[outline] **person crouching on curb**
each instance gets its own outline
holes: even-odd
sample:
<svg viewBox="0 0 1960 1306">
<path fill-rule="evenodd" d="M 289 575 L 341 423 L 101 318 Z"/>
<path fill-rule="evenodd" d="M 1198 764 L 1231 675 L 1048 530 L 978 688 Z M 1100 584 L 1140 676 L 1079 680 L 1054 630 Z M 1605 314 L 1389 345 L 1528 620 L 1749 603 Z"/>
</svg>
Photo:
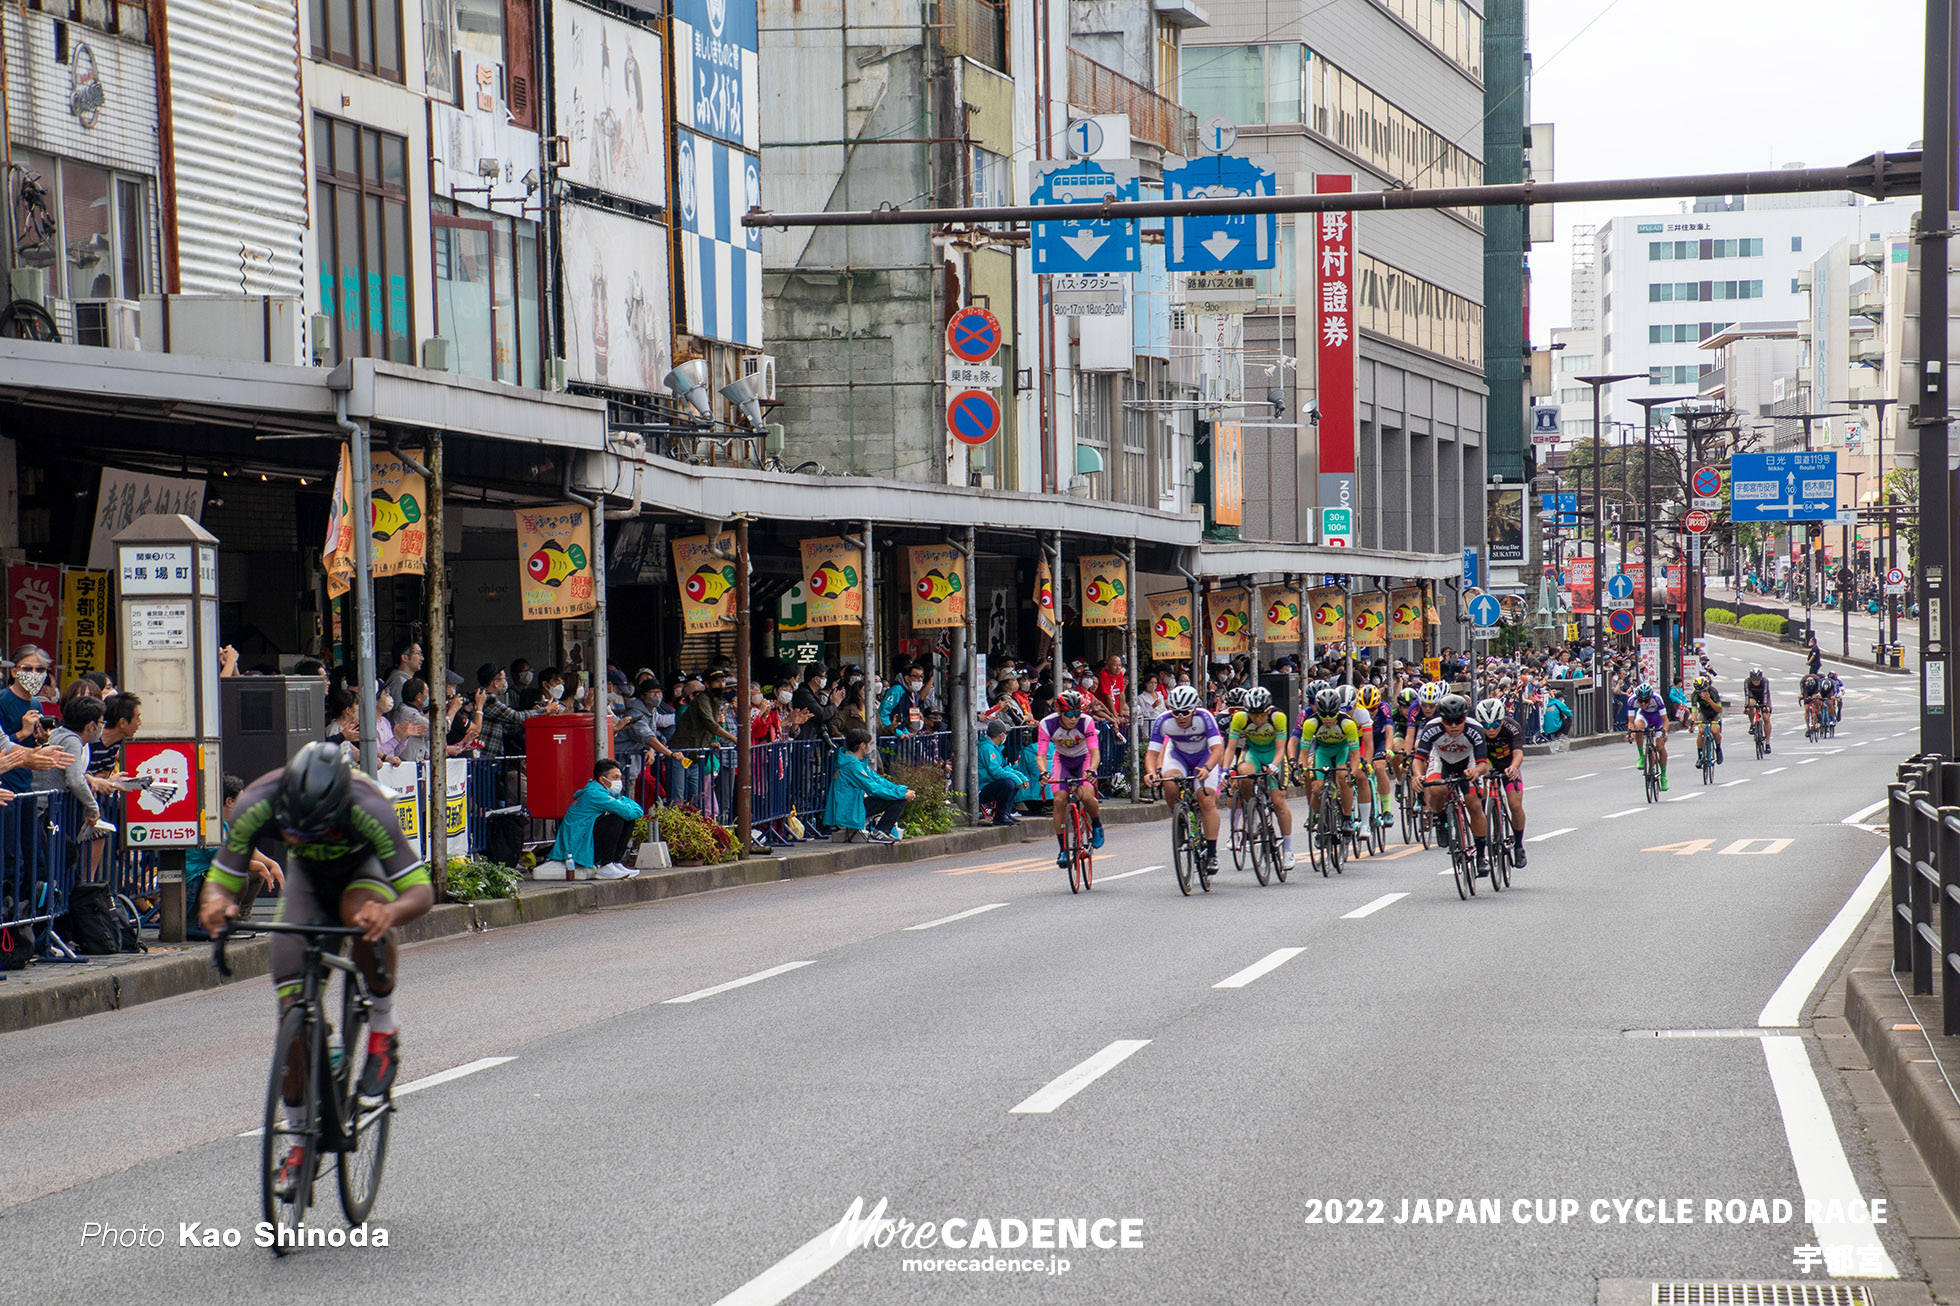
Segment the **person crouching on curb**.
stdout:
<svg viewBox="0 0 1960 1306">
<path fill-rule="evenodd" d="M 861 830 L 867 843 L 893 843 L 903 838 L 903 829 L 893 824 L 908 801 L 915 797 L 914 791 L 878 774 L 869 760 L 874 737 L 864 728 L 852 728 L 845 734 L 843 746 L 838 755 L 835 775 L 825 804 L 824 823 L 831 828 L 852 832 L 847 843 Z"/>
<path fill-rule="evenodd" d="M 637 822 L 645 813 L 639 803 L 624 795 L 623 773 L 618 761 L 603 759 L 594 764 L 592 779 L 579 791 L 560 823 L 558 833 L 549 857 L 570 867 L 594 866 L 596 879 L 632 878 L 639 870 L 623 863 Z"/>
<path fill-rule="evenodd" d="M 996 825 L 1012 825 L 1020 823 L 1014 812 L 1016 795 L 1030 782 L 1028 777 L 1007 763 L 1003 748 L 1007 732 L 1006 726 L 997 719 L 989 722 L 980 746 L 981 804 L 993 804 L 995 811 L 992 823 Z"/>
</svg>

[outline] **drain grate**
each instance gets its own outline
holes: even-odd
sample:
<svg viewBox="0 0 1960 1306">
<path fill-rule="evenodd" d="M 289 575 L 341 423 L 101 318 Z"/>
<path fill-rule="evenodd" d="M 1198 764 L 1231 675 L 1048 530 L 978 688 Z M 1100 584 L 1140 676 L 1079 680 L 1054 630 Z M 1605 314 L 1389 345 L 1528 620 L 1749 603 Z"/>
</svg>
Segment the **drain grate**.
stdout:
<svg viewBox="0 0 1960 1306">
<path fill-rule="evenodd" d="M 1654 1284 L 1652 1300 L 1655 1306 L 1873 1306 L 1863 1287 L 1840 1284 L 1797 1282 L 1673 1282 Z"/>
</svg>

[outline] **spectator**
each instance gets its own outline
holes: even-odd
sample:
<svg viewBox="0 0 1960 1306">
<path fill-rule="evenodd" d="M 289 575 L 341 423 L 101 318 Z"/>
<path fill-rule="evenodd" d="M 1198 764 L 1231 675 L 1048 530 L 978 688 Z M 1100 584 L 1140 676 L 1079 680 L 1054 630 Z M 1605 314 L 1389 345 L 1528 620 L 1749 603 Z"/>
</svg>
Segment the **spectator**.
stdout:
<svg viewBox="0 0 1960 1306">
<path fill-rule="evenodd" d="M 418 676 L 404 681 L 401 690 L 404 701 L 397 708 L 393 721 L 395 752 L 405 762 L 427 761 L 431 755 L 429 706 L 430 692 L 428 684 Z"/>
<path fill-rule="evenodd" d="M 486 755 L 502 758 L 522 756 L 526 750 L 521 719 L 504 698 L 509 688 L 509 675 L 487 662 L 476 669 L 483 722 L 480 733 Z"/>
<path fill-rule="evenodd" d="M 385 688 L 377 692 L 375 704 L 376 753 L 378 761 L 392 765 L 401 762 L 400 750 L 391 717 L 396 705 L 392 694 Z"/>
<path fill-rule="evenodd" d="M 1110 707 L 1112 719 L 1123 719 L 1125 712 L 1125 698 L 1127 690 L 1127 683 L 1121 659 L 1113 654 L 1103 660 L 1097 678 L 1096 693 Z"/>
<path fill-rule="evenodd" d="M 791 704 L 792 708 L 802 710 L 821 727 L 829 722 L 836 714 L 837 706 L 831 695 L 827 692 L 828 674 L 823 664 L 817 662 L 806 669 L 801 686 L 794 691 Z"/>
<path fill-rule="evenodd" d="M 1135 700 L 1136 716 L 1140 722 L 1153 723 L 1164 709 L 1165 697 L 1159 690 L 1160 680 L 1158 674 L 1152 673 L 1145 676 Z"/>
<path fill-rule="evenodd" d="M 536 676 L 527 659 L 520 657 L 509 663 L 507 692 L 514 696 L 511 706 L 520 710 L 533 706 L 536 696 Z"/>
<path fill-rule="evenodd" d="M 445 755 L 451 757 L 467 755 L 480 747 L 483 702 L 488 694 L 479 688 L 473 700 L 465 700 L 462 693 L 463 678 L 454 671 L 446 671 L 445 723 Z"/>
<path fill-rule="evenodd" d="M 719 688 L 724 678 L 720 673 L 713 673 L 714 688 L 706 687 L 698 677 L 689 678 L 682 687 L 687 703 L 676 724 L 672 745 L 677 750 L 705 749 L 719 743 L 734 743 L 734 735 L 722 726 Z"/>
<path fill-rule="evenodd" d="M 199 922 L 195 911 L 204 878 L 215 856 L 216 849 L 190 849 L 185 854 L 186 902 L 193 908 L 186 926 L 186 938 L 193 940 L 206 940 L 210 937 Z M 250 856 L 250 874 L 237 902 L 241 919 L 248 917 L 250 906 L 262 887 L 284 888 L 284 870 L 277 861 L 254 848 Z M 237 799 L 246 784 L 239 777 L 227 774 L 222 777 L 221 836 L 228 831 Z M 250 937 L 249 932 L 234 931 L 232 937 Z"/>
<path fill-rule="evenodd" d="M 386 678 L 385 687 L 398 712 L 406 711 L 407 704 L 402 690 L 407 681 L 420 673 L 424 660 L 422 645 L 412 637 L 404 636 L 398 638 L 394 645 L 395 666 Z"/>
<path fill-rule="evenodd" d="M 869 760 L 874 737 L 862 728 L 849 730 L 838 754 L 835 773 L 825 805 L 824 824 L 847 832 L 846 843 L 855 839 L 857 832 L 862 832 L 866 842 L 891 843 L 903 838 L 903 830 L 893 824 L 914 792 L 877 773 Z"/>
<path fill-rule="evenodd" d="M 607 671 L 606 690 L 609 710 L 615 713 L 623 713 L 630 694 L 630 683 L 622 670 L 614 667 Z"/>
<path fill-rule="evenodd" d="M 136 693 L 122 692 L 105 702 L 103 731 L 99 740 L 91 749 L 90 773 L 98 777 L 106 778 L 122 771 L 122 745 L 140 732 L 142 725 L 142 700 Z"/>
<path fill-rule="evenodd" d="M 908 662 L 902 662 L 898 680 L 878 700 L 880 734 L 905 735 L 923 730 L 924 712 L 921 696 L 924 685 L 923 670 Z"/>
<path fill-rule="evenodd" d="M 631 878 L 639 871 L 624 864 L 636 823 L 645 813 L 643 807 L 624 795 L 624 779 L 618 762 L 606 758 L 595 763 L 590 781 L 579 791 L 561 821 L 549 858 L 570 868 L 595 867 L 596 878 L 607 879 Z"/>
<path fill-rule="evenodd" d="M 100 700 L 101 696 L 99 688 L 94 682 L 86 678 L 78 678 L 71 681 L 63 691 L 57 705 L 57 714 L 66 707 L 68 703 L 77 697 L 90 697 Z"/>
<path fill-rule="evenodd" d="M 229 645 L 224 645 L 219 651 L 219 676 L 224 679 L 238 675 L 239 654 L 235 648 Z"/>
<path fill-rule="evenodd" d="M 648 677 L 639 682 L 634 696 L 628 701 L 626 715 L 617 737 L 621 760 L 631 778 L 636 778 L 645 765 L 646 754 L 653 751 L 670 760 L 678 757 L 664 742 L 663 731 L 672 729 L 674 715 L 666 709 L 658 681 Z"/>
<path fill-rule="evenodd" d="M 1007 763 L 1003 749 L 1007 734 L 1007 726 L 996 720 L 989 722 L 979 750 L 980 802 L 994 806 L 993 825 L 1013 825 L 1019 823 L 1013 811 L 1016 795 L 1028 782 L 1028 777 Z"/>
<path fill-rule="evenodd" d="M 28 749 L 34 749 L 46 744 L 53 703 L 41 696 L 48 679 L 50 660 L 38 646 L 26 645 L 16 651 L 12 682 L 0 695 L 0 725 L 12 741 Z M 0 775 L 0 786 L 14 793 L 28 793 L 33 786 L 29 767 L 23 763 Z"/>
<path fill-rule="evenodd" d="M 765 696 L 762 686 L 751 683 L 750 691 L 749 714 L 751 743 L 756 745 L 773 743 L 782 737 L 782 720 L 777 703 L 773 696 Z"/>
<path fill-rule="evenodd" d="M 71 760 L 59 771 L 43 771 L 33 775 L 33 788 L 39 792 L 65 788 L 81 804 L 86 819 L 82 830 L 73 833 L 77 839 L 93 837 L 93 824 L 101 818 L 93 789 L 88 782 L 86 768 L 91 744 L 102 734 L 103 706 L 99 700 L 84 694 L 72 698 L 62 709 L 61 724 L 50 732 L 49 745 L 67 754 Z"/>
</svg>

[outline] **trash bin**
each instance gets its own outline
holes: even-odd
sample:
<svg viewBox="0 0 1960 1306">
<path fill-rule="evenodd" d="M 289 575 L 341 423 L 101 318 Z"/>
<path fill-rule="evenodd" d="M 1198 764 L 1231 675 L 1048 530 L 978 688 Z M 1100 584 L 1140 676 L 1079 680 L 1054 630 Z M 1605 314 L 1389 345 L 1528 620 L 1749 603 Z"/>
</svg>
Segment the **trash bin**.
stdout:
<svg viewBox="0 0 1960 1306">
<path fill-rule="evenodd" d="M 531 717 L 525 721 L 527 805 L 532 818 L 561 819 L 582 786 L 591 779 L 594 760 L 592 715 L 584 713 Z M 607 753 L 612 753 L 612 723 L 608 720 Z"/>
</svg>

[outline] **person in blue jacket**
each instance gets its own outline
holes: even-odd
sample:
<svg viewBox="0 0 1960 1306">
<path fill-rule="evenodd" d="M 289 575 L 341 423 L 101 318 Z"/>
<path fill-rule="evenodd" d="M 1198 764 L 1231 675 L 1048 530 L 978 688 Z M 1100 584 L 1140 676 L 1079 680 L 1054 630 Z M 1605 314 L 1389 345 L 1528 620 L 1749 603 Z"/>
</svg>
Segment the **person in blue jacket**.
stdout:
<svg viewBox="0 0 1960 1306">
<path fill-rule="evenodd" d="M 869 761 L 873 735 L 861 728 L 853 728 L 846 733 L 825 807 L 824 823 L 835 830 L 862 831 L 867 842 L 892 843 L 903 837 L 902 830 L 893 824 L 907 801 L 914 797 L 914 791 L 878 774 Z"/>
<path fill-rule="evenodd" d="M 594 867 L 601 879 L 629 878 L 638 874 L 637 869 L 623 864 L 636 822 L 646 813 L 638 803 L 624 795 L 623 775 L 618 762 L 606 758 L 594 764 L 592 779 L 579 791 L 559 824 L 558 833 L 549 857 L 568 866 Z"/>
<path fill-rule="evenodd" d="M 981 803 L 992 803 L 995 808 L 994 825 L 1015 825 L 1020 821 L 1013 811 L 1017 795 L 1030 781 L 1022 771 L 1008 765 L 1003 748 L 1008 729 L 1002 722 L 989 722 L 979 753 Z"/>
</svg>

